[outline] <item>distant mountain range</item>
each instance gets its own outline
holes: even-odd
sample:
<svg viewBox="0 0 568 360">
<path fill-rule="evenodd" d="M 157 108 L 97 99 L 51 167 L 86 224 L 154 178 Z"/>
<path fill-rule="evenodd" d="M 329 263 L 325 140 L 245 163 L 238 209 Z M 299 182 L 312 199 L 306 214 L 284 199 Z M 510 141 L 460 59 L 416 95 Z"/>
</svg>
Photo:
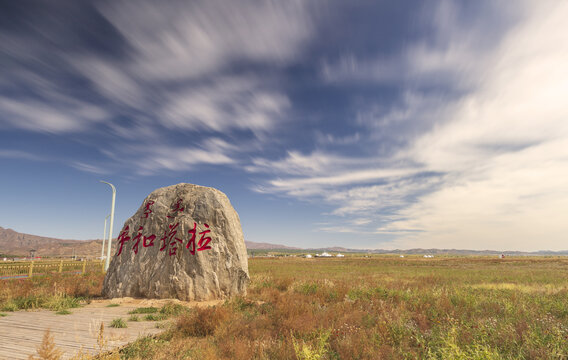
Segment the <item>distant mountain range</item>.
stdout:
<svg viewBox="0 0 568 360">
<path fill-rule="evenodd" d="M 28 256 L 31 249 L 36 250 L 36 256 L 71 256 L 76 255 L 80 257 L 91 256 L 100 256 L 102 240 L 65 240 L 40 236 L 21 233 L 15 231 L 11 229 L 7 229 L 0 227 L 0 254 L 6 255 L 23 256 Z"/>
<path fill-rule="evenodd" d="M 31 249 L 36 250 L 36 256 L 71 256 L 76 255 L 80 257 L 95 257 L 100 256 L 102 243 L 102 239 L 88 240 L 67 240 L 20 233 L 13 230 L 0 227 L 0 254 L 4 255 L 21 256 L 28 256 Z M 252 242 L 250 241 L 245 241 L 247 249 L 260 250 L 274 249 L 289 250 L 300 250 L 300 248 L 289 247 L 284 245 Z M 115 239 L 113 239 L 113 248 L 116 243 Z"/>
<path fill-rule="evenodd" d="M 0 255 L 28 256 L 32 249 L 36 250 L 36 256 L 69 256 L 76 255 L 80 257 L 95 257 L 100 256 L 102 239 L 90 240 L 65 240 L 21 233 L 0 227 Z M 511 251 L 479 250 L 439 249 L 399 249 L 395 250 L 367 249 L 353 249 L 338 247 L 307 249 L 276 244 L 245 241 L 248 250 L 263 251 L 306 252 L 321 252 L 326 251 L 347 253 L 351 252 L 381 254 L 396 254 L 441 255 L 445 254 L 460 255 L 493 255 L 504 254 L 510 256 L 523 256 L 568 255 L 568 250 L 560 251 L 541 251 L 533 252 Z M 115 245 L 116 241 L 112 240 Z"/>
<path fill-rule="evenodd" d="M 303 249 L 296 247 L 291 247 L 283 245 L 266 243 L 262 242 L 263 243 L 249 241 L 245 241 L 245 244 L 248 250 L 271 250 L 275 249 L 284 250 L 303 250 Z"/>
</svg>

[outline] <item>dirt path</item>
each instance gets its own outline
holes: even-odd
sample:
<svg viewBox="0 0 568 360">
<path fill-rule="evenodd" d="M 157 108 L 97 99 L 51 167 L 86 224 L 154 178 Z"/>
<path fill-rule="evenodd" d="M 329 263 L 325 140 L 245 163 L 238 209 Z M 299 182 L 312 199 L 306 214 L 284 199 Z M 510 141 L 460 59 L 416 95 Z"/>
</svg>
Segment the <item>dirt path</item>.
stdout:
<svg viewBox="0 0 568 360">
<path fill-rule="evenodd" d="M 140 336 L 153 335 L 164 330 L 156 328 L 156 321 L 144 321 L 136 322 L 128 321 L 128 312 L 139 307 L 160 307 L 170 301 L 182 304 L 186 306 L 209 306 L 218 304 L 222 301 L 194 302 L 183 302 L 176 300 L 164 300 L 121 298 L 109 300 L 95 300 L 81 308 L 71 309 L 72 314 L 66 315 L 57 315 L 52 311 L 47 310 L 31 311 L 21 311 L 10 313 L 5 317 L 0 317 L 0 359 L 28 359 L 28 355 L 36 355 L 36 349 L 41 343 L 45 331 L 49 329 L 54 338 L 55 345 L 65 352 L 64 359 L 70 358 L 80 352 L 92 354 L 99 352 L 99 345 L 97 341 L 101 322 L 104 323 L 104 337 L 106 341 L 105 350 L 109 350 L 126 344 L 135 340 Z M 118 318 L 122 318 L 127 322 L 128 328 L 115 329 L 109 326 L 112 320 Z M 106 307 L 112 303 L 120 304 L 115 307 Z"/>
</svg>

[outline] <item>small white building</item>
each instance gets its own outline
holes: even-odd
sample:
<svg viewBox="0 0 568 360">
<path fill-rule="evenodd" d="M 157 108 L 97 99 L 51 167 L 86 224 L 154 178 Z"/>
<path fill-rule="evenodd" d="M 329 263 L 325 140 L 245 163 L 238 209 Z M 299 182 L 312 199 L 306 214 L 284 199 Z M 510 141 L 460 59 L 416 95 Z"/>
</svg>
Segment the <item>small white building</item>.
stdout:
<svg viewBox="0 0 568 360">
<path fill-rule="evenodd" d="M 305 258 L 312 258 L 312 255 L 311 254 L 307 254 L 306 256 L 305 254 Z"/>
<path fill-rule="evenodd" d="M 344 257 L 344 255 L 340 253 L 339 253 L 335 256 L 338 257 Z"/>
</svg>

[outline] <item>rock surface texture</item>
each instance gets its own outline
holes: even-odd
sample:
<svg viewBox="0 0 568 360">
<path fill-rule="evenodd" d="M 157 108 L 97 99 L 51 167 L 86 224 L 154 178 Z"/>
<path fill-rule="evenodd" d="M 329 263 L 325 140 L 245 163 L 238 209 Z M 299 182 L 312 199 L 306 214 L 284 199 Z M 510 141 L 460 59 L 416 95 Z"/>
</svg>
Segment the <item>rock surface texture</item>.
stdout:
<svg viewBox="0 0 568 360">
<path fill-rule="evenodd" d="M 117 249 L 112 259 L 103 283 L 103 296 L 111 297 L 177 298 L 181 300 L 211 300 L 246 294 L 246 288 L 249 282 L 248 263 L 245 243 L 239 218 L 225 194 L 216 189 L 183 183 L 158 189 L 151 193 L 144 201 L 136 213 L 126 221 L 117 239 Z"/>
</svg>

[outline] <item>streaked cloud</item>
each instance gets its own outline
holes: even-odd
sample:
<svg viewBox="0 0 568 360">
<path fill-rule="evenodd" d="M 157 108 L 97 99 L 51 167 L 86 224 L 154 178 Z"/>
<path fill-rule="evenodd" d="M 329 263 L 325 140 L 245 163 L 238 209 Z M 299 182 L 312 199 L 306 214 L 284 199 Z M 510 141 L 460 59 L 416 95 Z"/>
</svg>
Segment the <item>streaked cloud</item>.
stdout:
<svg viewBox="0 0 568 360">
<path fill-rule="evenodd" d="M 220 78 L 206 85 L 193 87 L 182 93 L 172 93 L 167 96 L 165 104 L 159 112 L 161 122 L 165 127 L 184 129 L 199 130 L 206 129 L 221 132 L 234 128 L 241 129 L 249 129 L 255 132 L 271 129 L 282 116 L 284 111 L 290 106 L 288 98 L 277 92 L 263 89 L 260 80 L 250 77 L 233 78 Z"/>
<path fill-rule="evenodd" d="M 302 1 L 251 1 L 247 0 L 230 2 L 214 0 L 190 2 L 178 1 L 163 3 L 158 6 L 152 1 L 139 1 L 135 4 L 128 1 L 116 1 L 100 6 L 101 13 L 118 29 L 134 50 L 133 71 L 148 80 L 178 80 L 209 75 L 232 65 L 234 61 L 242 61 L 275 62 L 283 64 L 295 58 L 311 35 L 311 21 L 305 5 Z"/>
<path fill-rule="evenodd" d="M 488 64 L 491 50 L 498 46 L 502 35 L 522 16 L 523 10 L 529 11 L 526 3 L 513 8 L 504 3 L 490 2 L 479 2 L 483 14 L 468 13 L 467 7 L 450 1 L 439 1 L 423 8 L 416 20 L 422 27 L 429 30 L 428 36 L 408 43 L 395 52 L 362 58 L 348 51 L 336 59 L 327 59 L 323 61 L 320 70 L 321 78 L 328 82 L 341 84 L 353 82 L 362 83 L 381 83 L 414 87 L 449 86 L 463 91 L 468 89 L 480 80 L 476 75 L 478 68 Z M 487 16 L 490 12 L 495 16 Z"/>
<path fill-rule="evenodd" d="M 150 120 L 156 125 L 196 132 L 206 129 L 221 132 L 234 128 L 256 132 L 270 130 L 290 105 L 287 96 L 276 86 L 255 75 L 234 73 L 234 63 L 280 67 L 294 61 L 312 35 L 310 16 L 304 4 L 298 1 L 284 2 L 242 0 L 228 4 L 220 1 L 168 2 L 160 5 L 147 1 L 132 3 L 125 1 L 99 3 L 97 7 L 102 36 L 114 32 L 114 38 L 100 39 L 94 34 L 94 39 L 111 43 L 104 46 L 115 47 L 116 54 L 95 52 L 88 48 L 91 35 L 80 38 L 85 31 L 81 24 L 65 22 L 55 4 L 47 4 L 45 10 L 55 12 L 53 21 L 41 20 L 28 27 L 28 33 L 3 31 L 1 49 L 11 67 L 0 79 L 0 89 L 32 93 L 27 97 L 0 97 L 0 109 L 9 114 L 3 120 L 6 126 L 35 131 L 57 133 L 88 131 L 96 123 L 116 127 L 116 118 L 127 117 L 143 124 Z M 87 84 L 79 93 L 71 94 L 68 85 L 73 82 Z M 57 36 L 52 47 L 39 41 L 43 37 Z M 91 8 L 78 6 L 72 10 L 84 16 Z M 72 49 L 64 47 L 75 41 L 85 48 Z M 60 94 L 61 99 L 53 99 L 53 94 Z"/>
<path fill-rule="evenodd" d="M 349 166 L 361 161 L 360 159 L 330 154 L 320 151 L 316 151 L 308 155 L 305 155 L 297 151 L 288 151 L 287 155 L 284 159 L 276 160 L 270 160 L 262 158 L 252 158 L 252 165 L 247 166 L 245 169 L 251 172 L 270 172 L 280 174 L 293 175 L 308 175 L 310 176 L 328 174 L 344 167 Z"/>
<path fill-rule="evenodd" d="M 99 166 L 94 165 L 81 162 L 72 162 L 71 166 L 76 169 L 84 172 L 102 175 L 107 174 L 109 174 L 109 171 Z"/>
<path fill-rule="evenodd" d="M 19 150 L 4 149 L 0 149 L 0 158 L 13 159 L 31 160 L 34 161 L 42 161 L 45 160 L 41 157 L 37 155 L 27 152 Z"/>
<path fill-rule="evenodd" d="M 565 249 L 563 234 L 568 230 L 568 225 L 559 218 L 568 204 L 568 193 L 560 180 L 568 175 L 568 124 L 565 120 L 568 113 L 560 100 L 568 90 L 568 71 L 564 65 L 568 57 L 568 37 L 565 32 L 559 31 L 568 12 L 568 5 L 557 3 L 545 3 L 532 8 L 524 24 L 511 30 L 499 51 L 493 54 L 493 66 L 484 73 L 486 82 L 461 100 L 452 116 L 453 120 L 418 139 L 405 155 L 415 159 L 430 169 L 452 173 L 440 189 L 423 197 L 400 212 L 403 219 L 390 223 L 388 230 L 421 229 L 425 233 L 402 237 L 396 242 L 402 246 L 412 246 L 425 242 L 438 247 L 448 247 L 459 241 L 460 246 L 475 248 L 521 249 L 530 250 L 546 248 Z"/>
<path fill-rule="evenodd" d="M 238 163 L 237 156 L 241 150 L 229 143 L 219 138 L 211 138 L 204 140 L 196 141 L 193 146 L 179 146 L 156 141 L 143 145 L 138 144 L 116 147 L 110 150 L 104 150 L 105 154 L 119 164 L 121 168 L 129 170 L 139 175 L 154 175 L 166 171 L 170 172 L 197 171 L 197 166 L 202 165 L 233 165 Z"/>
<path fill-rule="evenodd" d="M 69 99 L 57 103 L 34 100 L 12 99 L 4 97 L 0 99 L 0 108 L 4 113 L 2 117 L 6 125 L 31 131 L 40 131 L 52 133 L 62 133 L 84 131 L 90 128 L 95 124 L 103 121 L 108 114 L 100 108 L 94 106 Z"/>
</svg>

